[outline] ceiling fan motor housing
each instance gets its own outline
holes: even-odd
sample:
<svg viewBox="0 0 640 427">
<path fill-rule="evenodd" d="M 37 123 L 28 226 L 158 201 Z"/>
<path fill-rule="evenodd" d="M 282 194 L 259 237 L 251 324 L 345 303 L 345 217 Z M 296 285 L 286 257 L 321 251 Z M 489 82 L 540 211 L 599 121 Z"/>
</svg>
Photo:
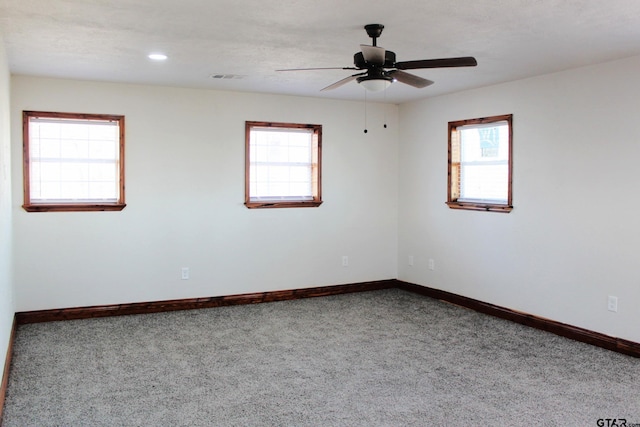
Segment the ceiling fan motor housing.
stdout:
<svg viewBox="0 0 640 427">
<path fill-rule="evenodd" d="M 361 69 L 365 69 L 374 67 L 371 64 L 367 63 L 362 52 L 357 52 L 354 56 L 354 64 L 356 68 Z M 396 57 L 394 52 L 386 50 L 385 53 L 385 60 L 384 64 L 379 67 L 386 68 L 395 68 Z"/>
<path fill-rule="evenodd" d="M 377 67 L 369 70 L 367 74 L 356 79 L 358 83 L 362 83 L 363 81 L 372 80 L 385 80 L 390 82 L 394 82 L 394 78 L 387 74 L 385 70 L 379 67 Z"/>
</svg>

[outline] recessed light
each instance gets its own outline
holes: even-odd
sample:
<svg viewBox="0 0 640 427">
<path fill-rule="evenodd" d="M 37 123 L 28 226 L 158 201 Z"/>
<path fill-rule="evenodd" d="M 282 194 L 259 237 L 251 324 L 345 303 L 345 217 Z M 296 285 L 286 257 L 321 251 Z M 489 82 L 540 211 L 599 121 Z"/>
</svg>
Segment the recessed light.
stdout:
<svg viewBox="0 0 640 427">
<path fill-rule="evenodd" d="M 168 58 L 167 55 L 159 53 L 151 53 L 153 54 L 149 54 L 148 57 L 149 58 L 153 60 L 160 61 L 166 60 Z"/>
</svg>

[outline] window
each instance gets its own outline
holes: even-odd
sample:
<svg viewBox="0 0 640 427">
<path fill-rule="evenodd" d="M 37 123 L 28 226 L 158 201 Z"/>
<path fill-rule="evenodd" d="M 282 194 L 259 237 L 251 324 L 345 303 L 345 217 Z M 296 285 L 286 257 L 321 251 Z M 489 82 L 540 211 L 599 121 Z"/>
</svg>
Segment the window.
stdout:
<svg viewBox="0 0 640 427">
<path fill-rule="evenodd" d="M 249 208 L 314 207 L 321 205 L 321 145 L 322 129 L 320 125 L 260 122 L 246 121 L 245 186 L 245 205 Z"/>
<path fill-rule="evenodd" d="M 512 202 L 512 114 L 492 117 L 449 122 L 448 194 L 447 203 L 450 208 L 504 212 L 509 212 L 513 209 Z"/>
<path fill-rule="evenodd" d="M 124 202 L 124 116 L 24 111 L 23 117 L 24 171 L 24 209 L 30 212 L 55 211 L 92 211 L 121 210 L 126 206 Z"/>
</svg>

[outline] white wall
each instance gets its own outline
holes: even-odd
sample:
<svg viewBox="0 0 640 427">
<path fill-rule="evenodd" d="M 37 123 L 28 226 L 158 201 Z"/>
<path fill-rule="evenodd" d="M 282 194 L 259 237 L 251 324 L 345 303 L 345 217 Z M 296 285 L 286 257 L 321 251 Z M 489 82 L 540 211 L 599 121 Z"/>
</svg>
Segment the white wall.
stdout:
<svg viewBox="0 0 640 427">
<path fill-rule="evenodd" d="M 628 59 L 435 98 L 400 106 L 399 195 L 399 279 L 440 289 L 640 343 L 640 275 L 638 271 L 640 231 L 638 218 L 640 207 L 638 167 L 640 156 L 640 56 Z M 445 206 L 447 179 L 447 121 L 513 113 L 514 145 L 513 197 L 514 209 L 510 214 L 453 210 Z M 618 313 L 607 312 L 607 298 L 610 294 L 619 298 Z M 435 260 L 435 271 L 428 270 L 429 258 Z M 408 266 L 408 255 L 415 256 L 415 266 Z"/>
<path fill-rule="evenodd" d="M 10 82 L 10 77 L 3 40 L 0 36 L 0 370 L 3 370 L 14 314 L 14 306 L 12 288 L 12 256 L 11 252 L 12 232 L 11 187 L 10 124 L 9 94 Z"/>
<path fill-rule="evenodd" d="M 363 134 L 363 122 L 352 117 L 364 117 L 364 103 L 253 94 L 75 81 L 12 76 L 13 181 L 16 311 L 212 296 L 330 285 L 395 278 L 397 271 L 397 106 L 368 104 L 369 134 Z M 27 213 L 22 209 L 21 110 L 124 114 L 126 122 L 126 208 L 121 212 L 53 213 Z M 244 120 L 314 123 L 323 124 L 323 204 L 318 208 L 248 210 L 244 205 Z M 190 267 L 191 280 L 180 280 L 180 267 Z M 382 121 L 385 113 L 390 125 L 386 130 L 371 124 Z M 341 266 L 342 255 L 349 255 L 349 267 Z"/>
<path fill-rule="evenodd" d="M 12 76 L 14 282 L 17 311 L 221 295 L 395 278 L 429 286 L 640 343 L 640 277 L 636 269 L 640 231 L 636 217 L 640 204 L 636 162 L 640 157 L 640 80 L 636 78 L 640 57 L 429 99 L 401 106 L 369 105 L 369 134 L 362 134 L 363 103 L 265 95 L 60 80 Z M 25 213 L 20 207 L 22 200 L 20 112 L 25 109 L 59 111 L 125 114 L 127 122 L 126 163 L 127 207 L 123 212 L 59 213 Z M 317 209 L 248 210 L 242 205 L 244 120 L 262 120 L 319 123 L 324 125 L 323 205 Z M 446 205 L 447 121 L 514 113 L 514 211 L 508 214 L 451 210 Z M 619 297 L 618 313 L 606 311 L 607 295 Z M 191 267 L 192 280 L 179 280 L 182 266 Z M 390 128 L 375 127 L 386 113 Z M 350 267 L 341 267 L 341 255 L 350 255 Z M 435 259 L 435 271 L 426 267 L 429 258 Z M 407 266 L 408 255 L 415 256 L 415 266 Z"/>
</svg>

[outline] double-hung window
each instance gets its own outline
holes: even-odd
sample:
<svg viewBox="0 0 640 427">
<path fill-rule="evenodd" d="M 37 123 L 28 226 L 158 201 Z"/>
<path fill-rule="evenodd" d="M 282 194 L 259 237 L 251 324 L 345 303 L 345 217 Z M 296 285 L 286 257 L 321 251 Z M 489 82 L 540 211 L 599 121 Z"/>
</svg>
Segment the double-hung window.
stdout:
<svg viewBox="0 0 640 427">
<path fill-rule="evenodd" d="M 321 194 L 321 149 L 322 129 L 321 125 L 285 123 L 260 122 L 246 121 L 245 172 L 245 205 L 249 208 L 312 207 L 317 207 L 322 203 Z"/>
<path fill-rule="evenodd" d="M 508 212 L 512 211 L 512 115 L 503 115 L 491 117 L 449 122 L 448 198 L 447 203 L 450 208 L 463 209 Z"/>
<path fill-rule="evenodd" d="M 124 116 L 109 115 L 23 111 L 24 172 L 24 209 L 31 212 L 38 211 L 92 211 L 121 210 L 125 207 L 124 188 Z"/>
</svg>

